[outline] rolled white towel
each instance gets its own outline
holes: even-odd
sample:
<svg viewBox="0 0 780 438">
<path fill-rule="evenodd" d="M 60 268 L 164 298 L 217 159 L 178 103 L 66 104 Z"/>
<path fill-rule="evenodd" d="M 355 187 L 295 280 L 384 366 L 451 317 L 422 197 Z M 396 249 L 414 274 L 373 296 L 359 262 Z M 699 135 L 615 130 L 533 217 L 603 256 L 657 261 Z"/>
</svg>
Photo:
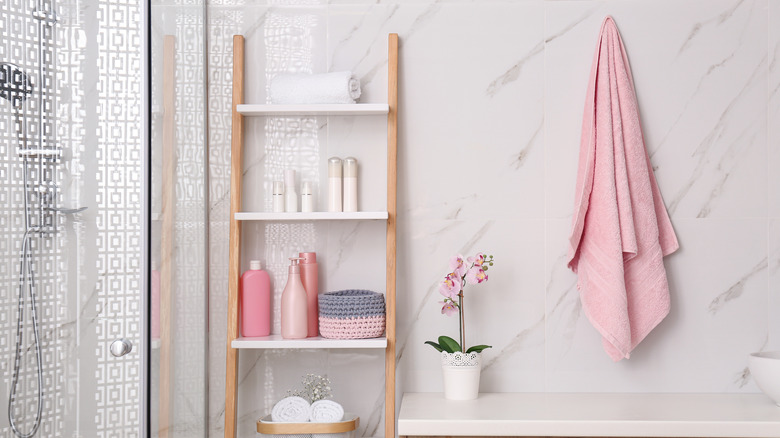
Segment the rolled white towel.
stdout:
<svg viewBox="0 0 780 438">
<path fill-rule="evenodd" d="M 308 422 L 311 414 L 311 406 L 307 400 L 297 396 L 291 396 L 282 399 L 273 406 L 271 414 L 272 421 L 275 422 L 301 423 Z"/>
<path fill-rule="evenodd" d="M 350 71 L 344 71 L 321 74 L 279 74 L 271 80 L 269 88 L 270 101 L 274 104 L 328 104 L 332 103 L 351 104 L 360 97 L 361 93 L 359 80 L 355 79 Z"/>
<path fill-rule="evenodd" d="M 340 422 L 344 416 L 344 408 L 338 403 L 331 400 L 317 400 L 311 406 L 310 422 L 327 423 Z"/>
</svg>

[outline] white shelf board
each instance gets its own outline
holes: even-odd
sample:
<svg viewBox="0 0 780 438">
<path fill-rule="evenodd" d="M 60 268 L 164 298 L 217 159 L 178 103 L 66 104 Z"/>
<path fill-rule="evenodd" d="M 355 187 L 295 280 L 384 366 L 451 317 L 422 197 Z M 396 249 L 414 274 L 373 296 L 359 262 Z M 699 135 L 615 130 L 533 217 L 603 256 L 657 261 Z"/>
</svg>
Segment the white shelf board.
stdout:
<svg viewBox="0 0 780 438">
<path fill-rule="evenodd" d="M 328 220 L 384 220 L 388 219 L 388 211 L 381 211 L 377 212 L 321 212 L 301 213 L 303 212 L 287 213 L 255 212 L 236 212 L 235 219 L 240 221 L 245 220 L 272 221 L 305 221 Z"/>
<path fill-rule="evenodd" d="M 266 337 L 240 337 L 232 341 L 232 347 L 238 349 L 384 349 L 387 345 L 387 341 L 386 337 L 363 339 L 355 339 L 345 340 L 316 337 L 300 339 L 283 339 L 280 334 L 273 334 Z"/>
<path fill-rule="evenodd" d="M 780 408 L 763 394 L 734 393 L 705 394 L 633 393 L 483 393 L 475 400 L 463 401 L 446 400 L 441 393 L 404 393 L 398 420 L 398 434 L 402 436 L 441 436 L 464 435 L 468 436 L 597 437 L 780 437 Z"/>
<path fill-rule="evenodd" d="M 290 105 L 256 104 L 241 104 L 237 106 L 237 111 L 244 116 L 286 116 L 327 115 L 379 115 L 388 114 L 389 110 L 389 104 L 306 104 Z"/>
</svg>

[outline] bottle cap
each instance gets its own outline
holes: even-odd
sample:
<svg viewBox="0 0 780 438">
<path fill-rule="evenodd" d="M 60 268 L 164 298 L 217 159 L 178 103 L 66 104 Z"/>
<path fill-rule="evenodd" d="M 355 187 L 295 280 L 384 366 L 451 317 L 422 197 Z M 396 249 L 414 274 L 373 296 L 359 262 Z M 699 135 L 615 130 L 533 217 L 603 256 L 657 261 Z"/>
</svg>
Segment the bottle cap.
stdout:
<svg viewBox="0 0 780 438">
<path fill-rule="evenodd" d="M 351 178 L 357 178 L 357 160 L 353 157 L 348 157 L 344 159 L 343 166 L 344 177 Z"/>
<path fill-rule="evenodd" d="M 303 195 L 312 195 L 312 185 L 310 181 L 304 181 L 302 182 L 301 193 Z"/>
<path fill-rule="evenodd" d="M 291 189 L 295 187 L 295 170 L 293 169 L 289 169 L 285 170 L 285 174 L 284 178 L 285 180 L 285 185 Z"/>
<path fill-rule="evenodd" d="M 262 270 L 261 263 L 259 260 L 251 260 L 250 263 L 250 270 Z"/>
<path fill-rule="evenodd" d="M 340 158 L 336 157 L 333 157 L 328 160 L 328 177 L 335 177 L 339 178 L 342 177 L 342 162 Z"/>
<path fill-rule="evenodd" d="M 294 257 L 292 257 L 288 259 L 292 262 L 288 269 L 288 273 L 295 274 L 299 274 L 300 272 L 299 261 L 303 259 L 295 257 Z"/>
<path fill-rule="evenodd" d="M 316 253 L 314 252 L 303 252 L 299 253 L 299 258 L 302 259 L 301 264 L 313 264 L 317 262 L 316 259 Z"/>
<path fill-rule="evenodd" d="M 284 182 L 282 181 L 274 181 L 273 184 L 273 194 L 276 195 L 283 195 L 284 193 Z"/>
</svg>

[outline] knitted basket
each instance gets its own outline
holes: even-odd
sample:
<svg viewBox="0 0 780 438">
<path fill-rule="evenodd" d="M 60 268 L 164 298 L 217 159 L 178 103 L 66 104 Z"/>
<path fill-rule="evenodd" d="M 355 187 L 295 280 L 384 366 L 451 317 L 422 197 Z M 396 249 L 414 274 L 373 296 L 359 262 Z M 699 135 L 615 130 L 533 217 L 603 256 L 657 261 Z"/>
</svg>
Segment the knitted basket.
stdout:
<svg viewBox="0 0 780 438">
<path fill-rule="evenodd" d="M 336 339 L 358 339 L 379 337 L 385 332 L 385 302 L 383 294 L 366 290 L 345 290 L 321 294 L 318 298 L 319 306 L 319 325 L 321 337 Z"/>
</svg>

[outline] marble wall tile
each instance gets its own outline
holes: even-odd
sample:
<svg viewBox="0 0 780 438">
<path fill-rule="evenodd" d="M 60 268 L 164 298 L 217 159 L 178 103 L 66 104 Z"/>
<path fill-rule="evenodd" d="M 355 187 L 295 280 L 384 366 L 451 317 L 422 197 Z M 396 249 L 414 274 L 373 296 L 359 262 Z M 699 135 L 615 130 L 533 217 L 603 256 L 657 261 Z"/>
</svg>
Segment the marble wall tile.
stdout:
<svg viewBox="0 0 780 438">
<path fill-rule="evenodd" d="M 547 328 L 547 389 L 551 391 L 664 392 L 714 392 L 755 391 L 755 386 L 745 375 L 748 354 L 761 348 L 766 342 L 768 326 L 766 311 L 767 259 L 766 250 L 767 234 L 764 219 L 676 219 L 675 225 L 678 236 L 684 237 L 679 251 L 665 258 L 672 302 L 670 314 L 633 352 L 630 360 L 613 363 L 602 350 L 600 337 L 581 310 L 575 284 L 576 278 L 565 266 L 565 237 L 570 226 L 567 220 L 547 221 L 548 244 L 558 243 L 559 252 L 548 251 Z"/>
<path fill-rule="evenodd" d="M 331 7 L 332 19 L 329 27 L 333 52 L 333 64 L 371 73 L 384 61 L 385 50 L 371 50 L 366 47 L 386 47 L 386 33 L 397 32 L 401 35 L 401 48 L 399 100 L 401 124 L 399 143 L 402 164 L 399 168 L 399 190 L 408 196 L 399 198 L 399 207 L 407 214 L 419 219 L 475 219 L 483 217 L 541 217 L 543 213 L 541 120 L 543 59 L 542 54 L 542 2 L 481 4 L 476 15 L 472 6 L 461 4 L 412 4 L 351 7 Z M 461 32 L 452 23 L 469 22 L 470 32 Z"/>
<path fill-rule="evenodd" d="M 544 223 L 540 220 L 520 220 L 486 219 L 482 221 L 450 220 L 417 220 L 406 218 L 399 223 L 399 254 L 415 254 L 415 258 L 399 257 L 398 270 L 398 342 L 399 368 L 403 375 L 402 387 L 404 391 L 442 391 L 439 355 L 423 342 L 444 335 L 458 338 L 458 326 L 456 318 L 442 316 L 438 284 L 449 270 L 448 261 L 455 254 L 471 255 L 484 250 L 495 257 L 496 262 L 488 272 L 490 281 L 482 285 L 467 286 L 465 293 L 467 345 L 486 343 L 494 347 L 484 352 L 482 391 L 543 391 L 544 349 L 544 305 L 542 289 Z"/>
<path fill-rule="evenodd" d="M 320 71 L 352 70 L 361 78 L 364 102 L 385 102 L 387 32 L 397 32 L 400 38 L 398 284 L 398 391 L 441 391 L 441 373 L 435 352 L 423 342 L 444 333 L 457 333 L 456 321 L 440 315 L 437 285 L 452 254 L 489 250 L 498 260 L 487 284 L 466 290 L 480 299 L 468 303 L 469 339 L 491 344 L 482 381 L 482 391 L 617 391 L 721 392 L 758 391 L 745 372 L 747 353 L 777 344 L 780 258 L 777 191 L 780 186 L 778 135 L 777 53 L 777 0 L 596 1 L 391 1 L 316 0 L 302 10 L 317 14 L 319 39 L 311 63 Z M 565 265 L 585 89 L 599 26 L 606 13 L 617 19 L 632 64 L 648 150 L 682 248 L 666 260 L 673 300 L 672 314 L 636 349 L 630 360 L 613 364 L 602 350 L 600 338 L 582 313 L 574 275 Z M 249 92 L 258 101 L 265 99 L 265 27 L 270 16 L 284 8 L 258 0 L 229 5 L 211 4 L 211 64 L 212 231 L 212 254 L 226 254 L 229 147 L 229 40 L 231 33 L 247 34 Z M 242 352 L 241 377 L 245 379 L 239 404 L 242 436 L 252 436 L 254 420 L 307 370 L 327 371 L 343 392 L 344 404 L 360 406 L 364 436 L 381 429 L 383 386 L 374 372 L 381 369 L 381 357 L 347 352 L 280 354 Z M 325 159 L 332 155 L 357 157 L 362 165 L 360 203 L 371 209 L 384 209 L 384 120 L 332 117 L 310 120 L 316 164 L 304 163 L 308 178 L 316 179 L 318 203 L 324 202 Z M 314 238 L 328 286 L 338 288 L 355 279 L 372 288 L 384 288 L 382 269 L 383 234 L 372 224 L 341 224 L 328 229 L 328 239 Z M 212 257 L 211 436 L 219 436 L 224 418 L 224 309 L 214 312 L 226 295 L 226 265 Z M 247 180 L 252 187 L 263 187 L 249 205 L 266 208 L 268 154 L 265 121 L 248 123 Z M 354 361 L 360 364 L 360 381 L 378 381 L 363 392 L 349 381 Z M 263 248 L 264 231 L 250 225 L 248 248 Z M 276 282 L 285 282 L 283 267 Z"/>
<path fill-rule="evenodd" d="M 599 2 L 546 2 L 545 93 L 546 198 L 549 217 L 567 217 L 571 212 L 585 89 L 600 24 L 604 16 L 611 14 L 618 24 L 633 70 L 646 143 L 660 188 L 672 217 L 758 217 L 767 213 L 766 131 L 767 5 L 765 1 Z"/>
<path fill-rule="evenodd" d="M 768 88 L 768 126 L 769 204 L 769 216 L 774 217 L 780 217 L 780 2 L 773 0 L 768 2 L 768 31 L 769 35 L 768 42 L 768 63 L 769 67 Z"/>
<path fill-rule="evenodd" d="M 769 278 L 768 295 L 768 306 L 767 304 L 769 326 L 767 343 L 764 349 L 771 351 L 780 350 L 780 218 L 770 218 L 769 223 L 768 246 L 769 250 L 768 257 L 768 274 Z"/>
</svg>

